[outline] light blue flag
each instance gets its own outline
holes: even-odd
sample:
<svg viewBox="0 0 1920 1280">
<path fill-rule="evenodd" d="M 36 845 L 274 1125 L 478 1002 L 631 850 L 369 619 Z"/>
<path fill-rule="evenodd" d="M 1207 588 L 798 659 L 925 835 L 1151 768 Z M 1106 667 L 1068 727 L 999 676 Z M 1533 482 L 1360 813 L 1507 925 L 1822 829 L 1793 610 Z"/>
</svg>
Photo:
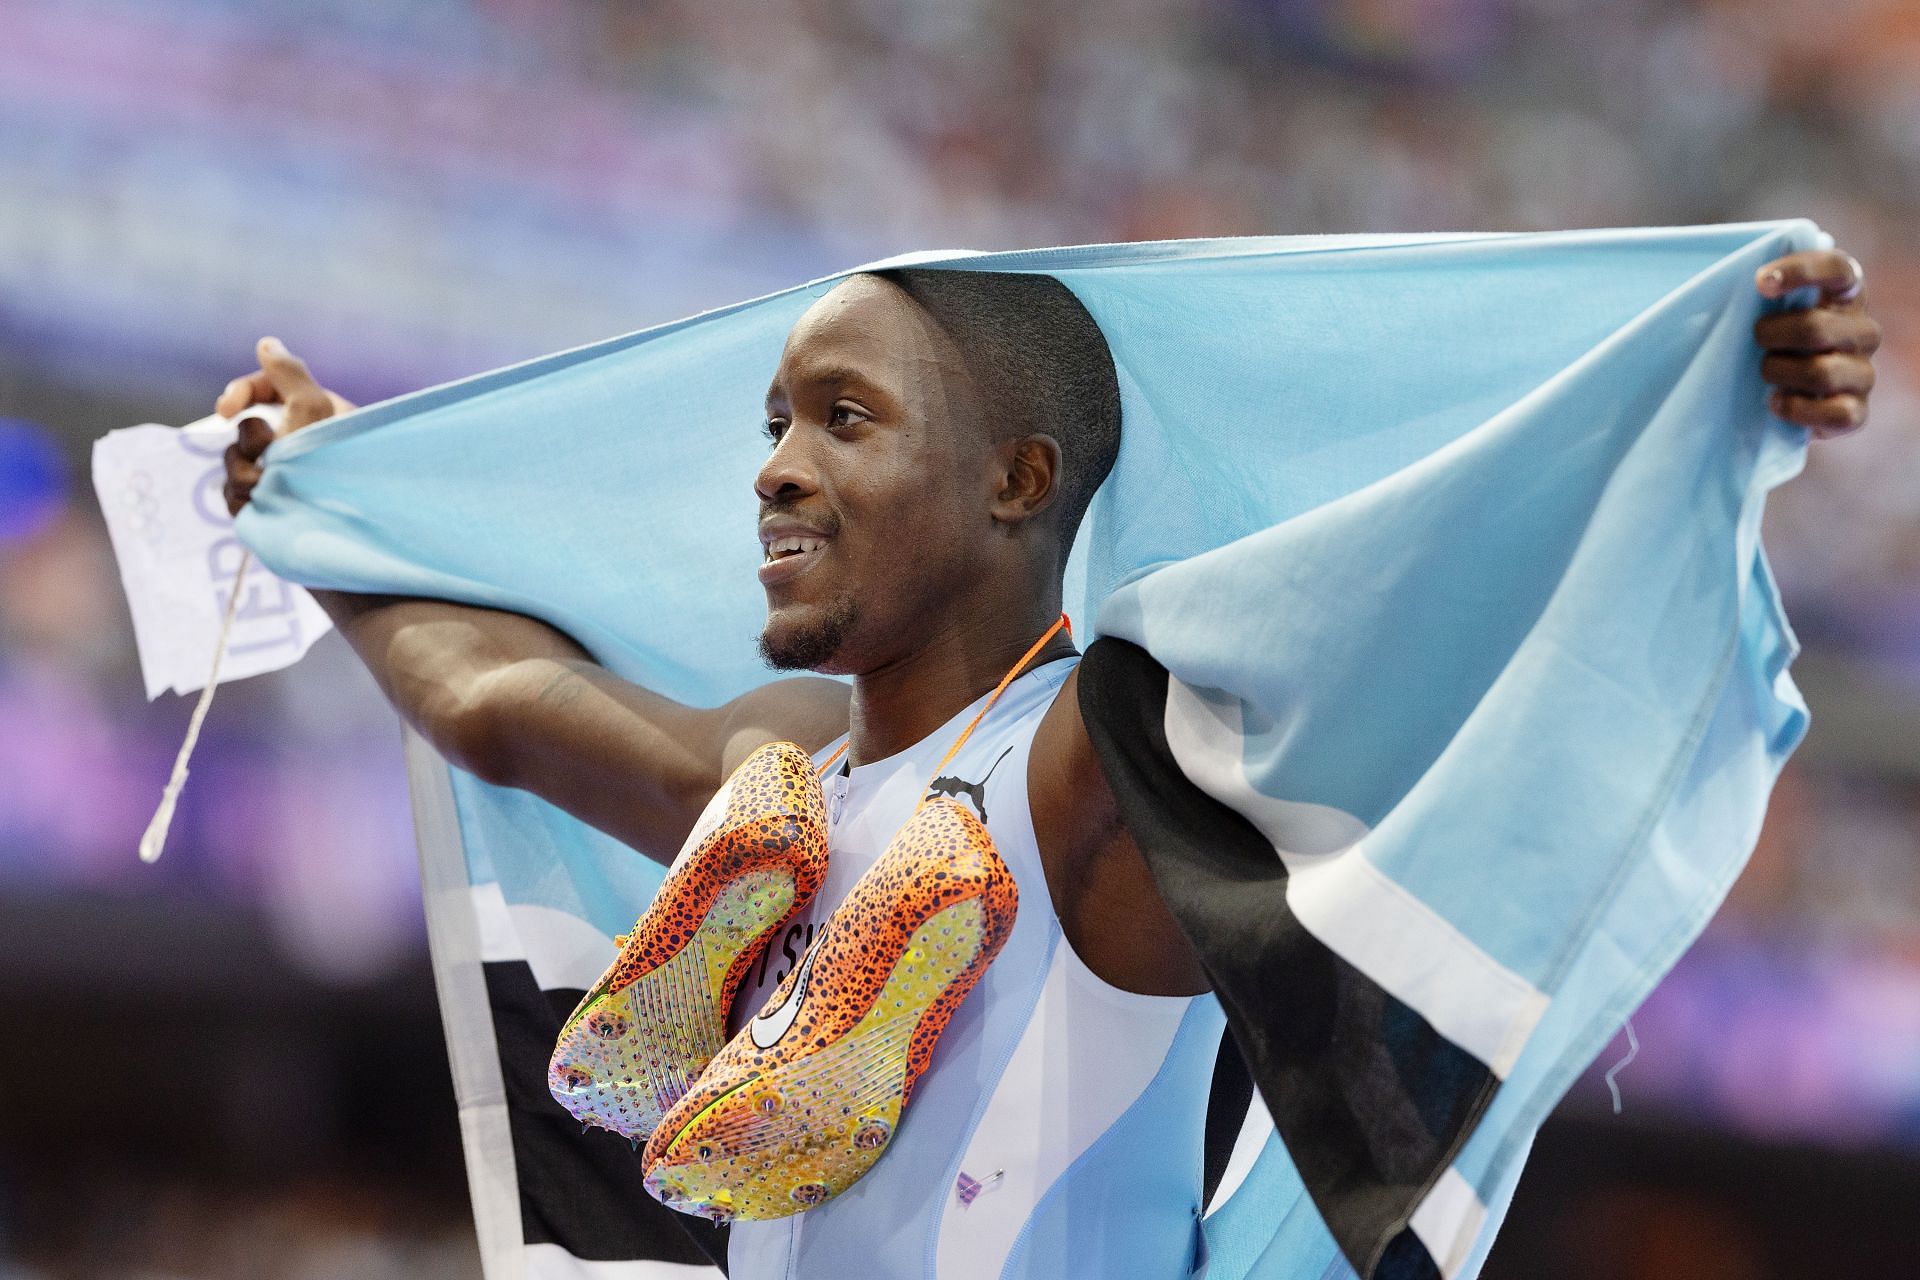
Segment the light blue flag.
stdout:
<svg viewBox="0 0 1920 1280">
<path fill-rule="evenodd" d="M 1090 727 L 1135 836 L 1212 976 L 1257 1091 L 1204 1223 L 1209 1277 L 1472 1276 L 1481 1264 L 1540 1120 L 1710 917 L 1753 845 L 1773 777 L 1804 731 L 1805 711 L 1784 671 L 1795 649 L 1757 539 L 1764 493 L 1799 469 L 1805 434 L 1768 417 L 1753 338 L 1755 269 L 1773 256 L 1828 243 L 1809 222 L 1551 234 L 1267 238 L 1102 246 L 988 255 L 915 255 L 915 264 L 1053 274 L 1082 300 L 1111 343 L 1123 397 L 1122 449 L 1075 542 L 1065 600 L 1091 645 L 1081 670 Z M 450 598 L 539 616 L 579 639 L 612 671 L 686 703 L 713 705 L 770 678 L 754 647 L 764 612 L 752 479 L 764 457 L 761 401 L 788 329 L 833 279 L 366 408 L 277 443 L 238 533 L 277 574 L 315 586 Z M 529 795 L 485 786 L 414 744 L 411 759 L 430 927 L 489 1278 L 569 1274 L 554 1259 L 591 1259 L 634 1278 L 684 1252 L 630 1170 L 569 1154 L 541 1074 L 559 1017 L 602 972 L 663 870 Z"/>
</svg>

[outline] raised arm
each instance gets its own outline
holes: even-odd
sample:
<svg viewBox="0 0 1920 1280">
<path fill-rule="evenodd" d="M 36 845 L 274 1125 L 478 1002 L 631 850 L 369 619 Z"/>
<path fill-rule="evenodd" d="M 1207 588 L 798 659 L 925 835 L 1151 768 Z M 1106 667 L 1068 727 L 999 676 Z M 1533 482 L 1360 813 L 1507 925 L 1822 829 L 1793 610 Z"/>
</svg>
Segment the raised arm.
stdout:
<svg viewBox="0 0 1920 1280">
<path fill-rule="evenodd" d="M 707 800 L 739 761 L 767 740 L 786 739 L 815 750 L 847 730 L 849 693 L 845 684 L 820 678 L 787 679 L 762 687 L 716 709 L 691 708 L 611 675 L 570 638 L 543 622 L 516 614 L 441 601 L 318 591 L 316 596 L 397 710 L 452 763 L 489 782 L 528 790 L 651 857 L 666 862 L 677 851 Z M 261 371 L 230 383 L 215 407 L 230 417 L 257 403 L 284 403 L 286 433 L 353 407 L 320 387 L 299 359 L 270 337 L 259 344 Z M 226 499 L 235 514 L 246 503 L 262 472 L 260 457 L 274 436 L 259 419 L 243 419 L 240 439 L 227 453 Z"/>
</svg>

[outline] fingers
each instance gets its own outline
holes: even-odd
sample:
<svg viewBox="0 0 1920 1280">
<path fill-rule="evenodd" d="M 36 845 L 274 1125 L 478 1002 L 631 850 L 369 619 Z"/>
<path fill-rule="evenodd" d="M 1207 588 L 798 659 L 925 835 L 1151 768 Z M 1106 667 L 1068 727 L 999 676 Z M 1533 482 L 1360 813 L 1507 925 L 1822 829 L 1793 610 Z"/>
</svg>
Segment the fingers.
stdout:
<svg viewBox="0 0 1920 1280">
<path fill-rule="evenodd" d="M 218 415 L 233 418 L 255 404 L 282 404 L 287 409 L 282 425 L 282 435 L 355 408 L 352 403 L 319 385 L 301 359 L 291 353 L 277 338 L 261 338 L 255 350 L 262 369 L 230 381 L 217 398 L 213 407 Z"/>
<path fill-rule="evenodd" d="M 265 337 L 256 345 L 263 375 L 271 384 L 286 409 L 282 427 L 283 434 L 292 432 L 333 415 L 335 411 L 334 401 L 313 377 L 304 362 L 288 350 L 277 338 Z"/>
<path fill-rule="evenodd" d="M 1762 377 L 1771 386 L 1770 407 L 1779 418 L 1809 429 L 1820 439 L 1846 434 L 1865 424 L 1867 396 L 1874 384 L 1875 374 L 1870 359 L 1864 355 L 1833 353 L 1806 356 L 1771 353 L 1762 360 Z"/>
<path fill-rule="evenodd" d="M 223 496 L 230 514 L 236 516 L 249 500 L 263 473 L 260 459 L 277 435 L 260 417 L 242 417 L 252 405 L 278 403 L 285 407 L 280 434 L 286 434 L 353 408 L 352 404 L 320 387 L 303 361 L 289 351 L 277 338 L 263 337 L 255 349 L 261 366 L 260 371 L 232 380 L 215 401 L 215 411 L 225 417 L 240 417 L 236 441 L 225 450 Z"/>
<path fill-rule="evenodd" d="M 1763 379 L 1772 387 L 1807 396 L 1819 397 L 1848 394 L 1864 398 L 1874 387 L 1875 375 L 1871 362 L 1863 356 L 1836 354 L 1805 356 L 1770 354 L 1762 360 L 1761 371 Z"/>
<path fill-rule="evenodd" d="M 1862 271 L 1857 261 L 1848 254 L 1834 250 L 1808 250 L 1787 255 L 1763 265 L 1756 274 L 1756 287 L 1763 297 L 1778 298 L 1795 289 L 1811 286 L 1819 287 L 1821 305 L 1836 303 L 1860 304 L 1861 298 L 1855 287 L 1862 283 Z"/>
<path fill-rule="evenodd" d="M 245 417 L 239 424 L 237 441 L 234 447 L 242 458 L 249 462 L 258 460 L 275 438 L 275 433 L 265 420 L 258 417 Z"/>
<path fill-rule="evenodd" d="M 259 459 L 276 437 L 274 432 L 263 419 L 246 417 L 239 423 L 237 440 L 224 451 L 223 459 L 226 476 L 222 492 L 230 514 L 237 516 L 239 511 L 250 499 L 252 492 L 264 473 L 264 466 Z"/>
<path fill-rule="evenodd" d="M 1812 307 L 1763 316 L 1754 326 L 1754 338 L 1763 349 L 1762 376 L 1771 387 L 1770 406 L 1777 416 L 1825 438 L 1855 431 L 1866 422 L 1868 396 L 1874 385 L 1873 355 L 1883 338 L 1879 324 L 1866 312 L 1862 268 L 1852 256 L 1835 250 L 1813 250 L 1788 254 L 1764 265 L 1756 275 L 1756 287 L 1763 297 L 1778 298 L 1796 289 L 1817 288 L 1820 300 Z"/>
<path fill-rule="evenodd" d="M 1765 351 L 1803 354 L 1834 352 L 1871 356 L 1879 347 L 1882 339 L 1881 325 L 1863 311 L 1818 308 L 1775 313 L 1763 317 L 1754 325 L 1754 337 Z"/>
<path fill-rule="evenodd" d="M 226 476 L 222 492 L 229 514 L 236 517 L 248 501 L 263 472 L 259 459 L 275 438 L 274 430 L 260 417 L 245 417 L 239 422 L 237 439 L 224 450 L 223 459 Z M 264 371 L 233 380 L 216 401 L 215 411 L 229 417 L 242 414 L 252 405 L 279 402 L 279 394 Z"/>
<path fill-rule="evenodd" d="M 1813 397 L 1776 389 L 1770 395 L 1770 407 L 1773 413 L 1784 420 L 1810 429 L 1817 438 L 1823 439 L 1850 433 L 1864 425 L 1867 416 L 1866 401 L 1862 396 L 1850 393 Z"/>
<path fill-rule="evenodd" d="M 214 407 L 216 413 L 229 418 L 254 404 L 277 403 L 280 397 L 263 371 L 232 379 L 216 400 Z"/>
<path fill-rule="evenodd" d="M 223 459 L 226 476 L 222 492 L 230 515 L 237 516 L 249 499 L 254 488 L 263 474 L 263 467 L 257 462 L 258 450 L 249 455 L 241 442 L 237 441 L 226 449 Z M 265 427 L 257 420 L 251 420 L 247 425 Z"/>
</svg>

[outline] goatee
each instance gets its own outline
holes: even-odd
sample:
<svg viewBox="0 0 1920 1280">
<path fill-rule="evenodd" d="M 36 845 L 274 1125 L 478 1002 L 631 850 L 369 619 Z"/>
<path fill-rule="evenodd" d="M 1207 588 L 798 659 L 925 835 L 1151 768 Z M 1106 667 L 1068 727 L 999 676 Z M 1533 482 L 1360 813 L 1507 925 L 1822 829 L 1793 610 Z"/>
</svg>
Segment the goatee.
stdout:
<svg viewBox="0 0 1920 1280">
<path fill-rule="evenodd" d="M 775 670 L 813 670 L 821 668 L 837 653 L 858 622 L 858 609 L 851 599 L 841 599 L 830 606 L 819 617 L 795 627 L 783 628 L 776 636 L 774 627 L 765 628 L 759 638 L 758 645 L 763 662 Z"/>
</svg>

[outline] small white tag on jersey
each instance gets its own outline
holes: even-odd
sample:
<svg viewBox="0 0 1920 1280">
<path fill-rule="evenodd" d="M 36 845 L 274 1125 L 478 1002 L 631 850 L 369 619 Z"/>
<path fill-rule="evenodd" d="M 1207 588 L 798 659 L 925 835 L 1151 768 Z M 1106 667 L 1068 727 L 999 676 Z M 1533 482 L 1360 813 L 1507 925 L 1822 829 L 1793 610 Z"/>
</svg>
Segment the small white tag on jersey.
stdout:
<svg viewBox="0 0 1920 1280">
<path fill-rule="evenodd" d="M 278 578 L 257 564 L 238 582 L 245 549 L 236 537 L 223 499 L 224 451 L 237 435 L 237 420 L 209 416 L 180 429 L 150 424 L 113 431 L 94 443 L 92 459 L 93 482 L 108 529 L 132 617 L 147 698 L 167 690 L 189 695 L 205 687 L 230 600 L 238 590 L 221 678 L 225 681 L 285 668 L 298 660 L 332 624 L 306 590 Z M 280 406 L 258 406 L 243 413 L 278 427 Z"/>
</svg>

